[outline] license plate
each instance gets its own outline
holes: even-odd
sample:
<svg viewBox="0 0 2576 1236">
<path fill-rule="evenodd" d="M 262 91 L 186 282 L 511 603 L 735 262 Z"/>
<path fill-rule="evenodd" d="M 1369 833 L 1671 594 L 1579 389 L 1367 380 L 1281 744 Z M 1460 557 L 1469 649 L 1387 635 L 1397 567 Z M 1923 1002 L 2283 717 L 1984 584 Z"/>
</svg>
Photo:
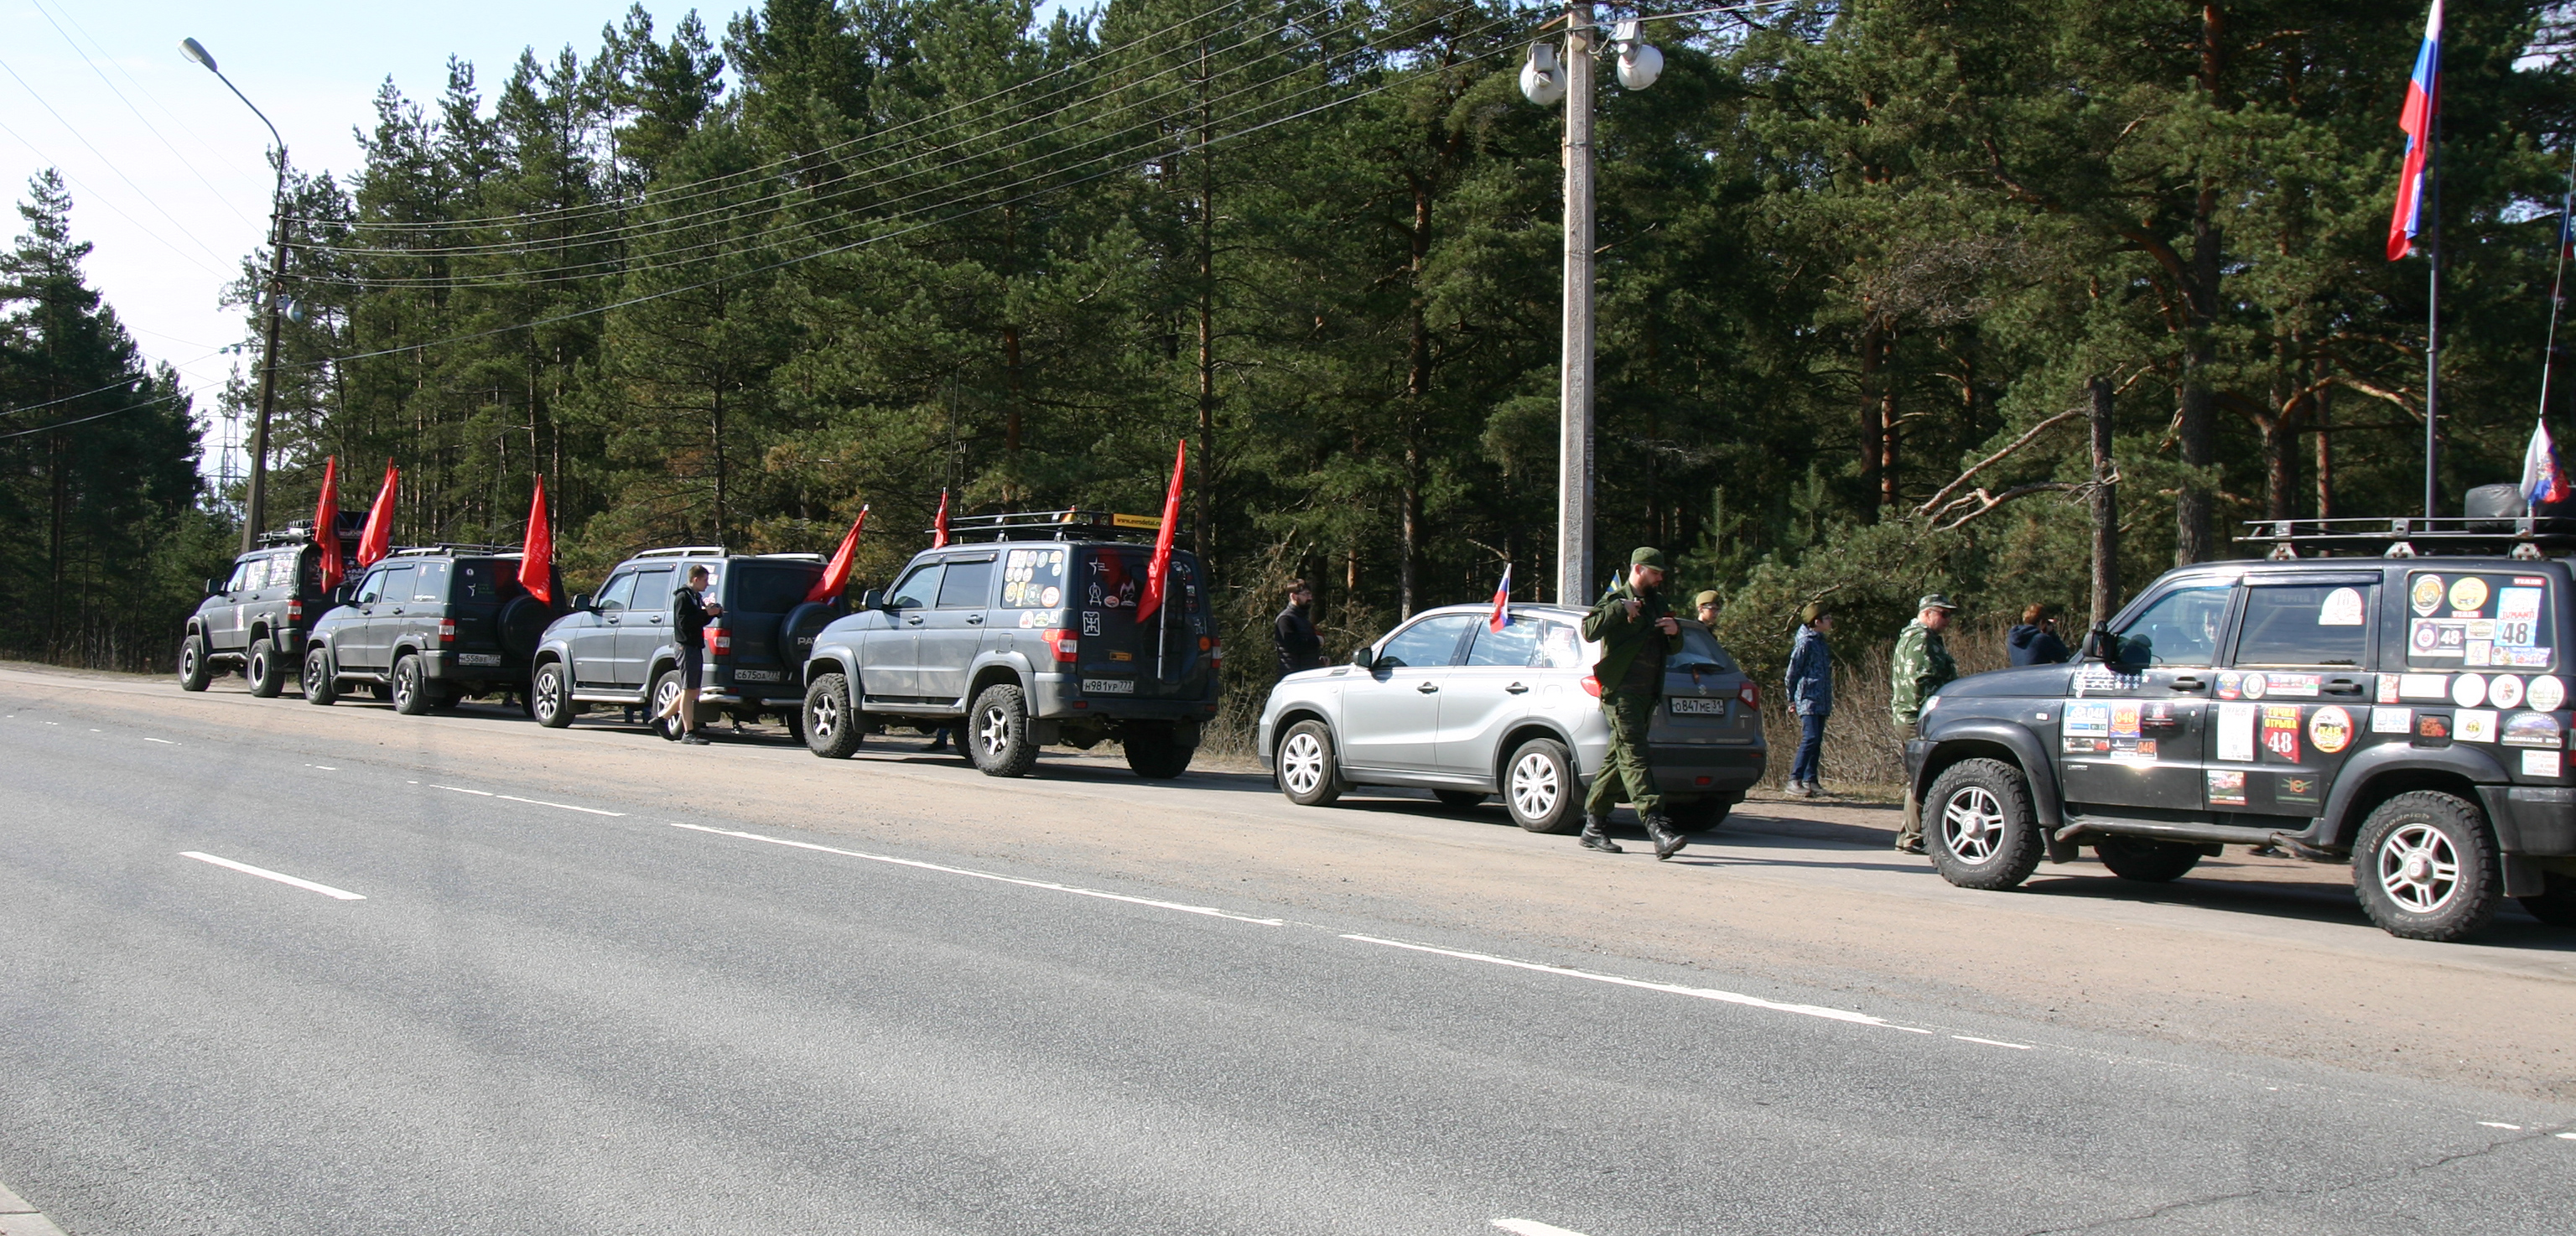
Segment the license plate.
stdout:
<svg viewBox="0 0 2576 1236">
<path fill-rule="evenodd" d="M 743 682 L 774 683 L 781 681 L 781 670 L 737 669 L 732 672 L 733 679 Z"/>
<path fill-rule="evenodd" d="M 499 654 L 461 653 L 457 657 L 458 664 L 469 666 L 499 666 L 502 659 Z"/>
<path fill-rule="evenodd" d="M 1723 715 L 1725 708 L 1724 699 L 1676 697 L 1668 700 L 1670 711 L 1676 715 Z"/>
<path fill-rule="evenodd" d="M 1085 678 L 1082 683 L 1082 689 L 1085 693 L 1098 694 L 1134 694 L 1136 683 L 1132 680 Z"/>
</svg>

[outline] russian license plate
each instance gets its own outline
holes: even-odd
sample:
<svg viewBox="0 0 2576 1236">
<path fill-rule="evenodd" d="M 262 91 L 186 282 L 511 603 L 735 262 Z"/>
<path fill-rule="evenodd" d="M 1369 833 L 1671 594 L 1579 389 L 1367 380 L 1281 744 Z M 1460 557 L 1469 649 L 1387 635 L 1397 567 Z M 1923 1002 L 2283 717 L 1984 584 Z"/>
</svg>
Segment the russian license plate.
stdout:
<svg viewBox="0 0 2576 1236">
<path fill-rule="evenodd" d="M 1134 680 L 1087 678 L 1082 681 L 1082 689 L 1085 693 L 1096 694 L 1133 694 L 1135 690 Z"/>
<path fill-rule="evenodd" d="M 737 669 L 732 672 L 733 679 L 743 682 L 774 683 L 781 681 L 781 671 L 756 669 Z"/>
<path fill-rule="evenodd" d="M 1673 697 L 1668 699 L 1669 710 L 1676 715 L 1723 715 L 1725 708 L 1725 700 L 1717 698 Z"/>
<path fill-rule="evenodd" d="M 499 666 L 502 659 L 499 654 L 473 653 L 460 653 L 457 657 L 458 664 L 468 666 Z"/>
</svg>

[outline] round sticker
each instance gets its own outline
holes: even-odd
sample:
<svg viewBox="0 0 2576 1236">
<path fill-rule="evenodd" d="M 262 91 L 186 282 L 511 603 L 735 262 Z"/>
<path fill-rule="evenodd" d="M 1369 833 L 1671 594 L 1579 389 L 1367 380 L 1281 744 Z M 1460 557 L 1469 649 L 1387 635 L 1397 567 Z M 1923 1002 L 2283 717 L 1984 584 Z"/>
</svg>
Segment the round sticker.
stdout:
<svg viewBox="0 0 2576 1236">
<path fill-rule="evenodd" d="M 2465 576 L 2456 580 L 2449 589 L 2449 599 L 2454 611 L 2476 611 L 2483 608 L 2489 598 L 2489 590 L 2483 579 L 2473 576 Z"/>
<path fill-rule="evenodd" d="M 2445 593 L 2444 581 L 2440 575 L 2426 574 L 2418 577 L 2411 590 L 2410 601 L 2415 614 L 2428 616 L 2440 609 Z"/>
<path fill-rule="evenodd" d="M 1056 587 L 1050 586 L 1044 589 L 1041 595 L 1041 599 L 1044 606 L 1051 608 L 1059 604 L 1062 595 L 1060 589 Z"/>
<path fill-rule="evenodd" d="M 2264 697 L 2267 687 L 2265 675 L 2261 673 L 2247 673 L 2244 677 L 2241 688 L 2244 698 L 2248 700 L 2257 700 Z"/>
<path fill-rule="evenodd" d="M 2469 673 L 2457 676 L 2452 683 L 2451 697 L 2457 707 L 2471 709 L 2479 707 L 2486 697 L 2486 680 L 2481 674 Z"/>
<path fill-rule="evenodd" d="M 2318 621 L 2320 626 L 2361 626 L 2365 624 L 2363 598 L 2358 588 L 2342 587 L 2331 591 L 2321 604 Z"/>
<path fill-rule="evenodd" d="M 2420 621 L 2414 624 L 2410 639 L 2415 650 L 2420 653 L 2428 653 L 2436 647 L 2439 639 L 2439 627 L 2432 622 Z"/>
<path fill-rule="evenodd" d="M 2488 697 L 2494 706 L 2501 709 L 2519 708 L 2525 697 L 2524 683 L 2520 678 L 2512 675 L 2498 675 L 2491 680 L 2488 687 Z"/>
<path fill-rule="evenodd" d="M 2566 697 L 2565 685 L 2561 679 L 2544 676 L 2531 679 L 2527 688 L 2527 702 L 2531 708 L 2541 711 L 2556 711 L 2564 704 Z"/>
<path fill-rule="evenodd" d="M 2310 741 L 2318 751 L 2327 754 L 2339 753 L 2349 745 L 2353 735 L 2353 723 L 2350 715 L 2343 707 L 2328 706 L 2318 709 L 2312 716 L 2309 728 Z"/>
</svg>

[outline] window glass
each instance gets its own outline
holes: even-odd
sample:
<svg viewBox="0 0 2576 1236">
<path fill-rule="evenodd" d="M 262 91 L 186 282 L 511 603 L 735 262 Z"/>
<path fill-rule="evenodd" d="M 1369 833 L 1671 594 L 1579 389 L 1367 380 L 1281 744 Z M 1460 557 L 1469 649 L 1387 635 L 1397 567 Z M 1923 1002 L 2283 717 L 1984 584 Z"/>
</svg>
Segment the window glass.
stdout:
<svg viewBox="0 0 2576 1236">
<path fill-rule="evenodd" d="M 2220 583 L 2181 588 L 2157 599 L 2120 633 L 2122 664 L 2213 666 L 2219 637 L 2233 585 Z"/>
<path fill-rule="evenodd" d="M 648 613 L 667 612 L 677 587 L 675 580 L 676 567 L 667 565 L 638 569 L 629 609 Z"/>
<path fill-rule="evenodd" d="M 1380 653 L 1380 667 L 1438 667 L 1452 664 L 1460 637 L 1480 618 L 1467 614 L 1448 614 L 1420 621 L 1391 638 Z"/>
<path fill-rule="evenodd" d="M 929 606 L 938 591 L 941 563 L 929 563 L 918 568 L 904 578 L 889 595 L 888 604 L 895 608 L 919 608 Z"/>
<path fill-rule="evenodd" d="M 2548 577 L 2500 572 L 2452 573 L 2426 570 L 2408 573 L 2407 661 L 2410 666 L 2452 669 L 2507 668 L 2533 670 L 2552 668 L 2554 661 L 2555 620 Z"/>
<path fill-rule="evenodd" d="M 1667 670 L 1697 669 L 1705 672 L 1734 672 L 1737 667 L 1731 658 L 1708 630 L 1685 622 L 1681 628 L 1684 645 L 1683 649 L 1668 659 Z"/>
<path fill-rule="evenodd" d="M 594 602 L 597 609 L 603 612 L 618 612 L 630 606 L 635 580 L 634 572 L 620 572 L 612 577 L 603 587 Z"/>
<path fill-rule="evenodd" d="M 801 604 L 821 574 L 821 567 L 776 563 L 738 563 L 732 572 L 732 589 L 726 602 L 727 608 L 747 613 L 782 614 Z"/>
<path fill-rule="evenodd" d="M 361 582 L 354 597 L 354 602 L 360 604 L 369 604 L 381 599 L 388 568 L 377 568 L 367 574 Z"/>
<path fill-rule="evenodd" d="M 452 584 L 449 594 L 457 603 L 493 603 L 508 595 L 508 582 L 514 582 L 518 563 L 513 560 L 458 560 L 452 567 Z"/>
<path fill-rule="evenodd" d="M 982 608 L 989 603 L 996 563 L 991 558 L 978 561 L 950 561 L 938 590 L 938 607 L 943 608 Z"/>
<path fill-rule="evenodd" d="M 410 589 L 414 568 L 412 563 L 385 568 L 380 582 L 381 600 L 393 603 L 407 603 L 411 595 Z"/>
<path fill-rule="evenodd" d="M 1003 582 L 1000 602 L 1003 607 L 1021 609 L 1054 608 L 1064 603 L 1064 582 L 1067 551 L 1061 548 L 1010 549 L 1003 560 Z"/>
<path fill-rule="evenodd" d="M 247 559 L 237 563 L 223 589 L 227 592 L 236 592 L 244 590 L 258 559 Z"/>
<path fill-rule="evenodd" d="M 1471 667 L 1527 667 L 1534 664 L 1538 649 L 1540 623 L 1526 619 L 1516 619 L 1499 632 L 1481 625 L 1476 631 L 1469 656 L 1465 664 Z"/>
<path fill-rule="evenodd" d="M 2234 664 L 2242 666 L 2361 666 L 2367 652 L 2369 628 L 2368 617 L 2375 603 L 2376 585 L 2263 585 L 2249 588 Z"/>
<path fill-rule="evenodd" d="M 443 602 L 446 597 L 446 590 L 451 564 L 443 561 L 425 561 L 416 565 L 413 579 L 411 599 L 416 602 Z"/>
<path fill-rule="evenodd" d="M 1537 668 L 1568 669 L 1588 668 L 1590 662 L 1577 628 L 1566 623 L 1544 622 L 1539 625 L 1537 658 L 1533 664 Z"/>
</svg>

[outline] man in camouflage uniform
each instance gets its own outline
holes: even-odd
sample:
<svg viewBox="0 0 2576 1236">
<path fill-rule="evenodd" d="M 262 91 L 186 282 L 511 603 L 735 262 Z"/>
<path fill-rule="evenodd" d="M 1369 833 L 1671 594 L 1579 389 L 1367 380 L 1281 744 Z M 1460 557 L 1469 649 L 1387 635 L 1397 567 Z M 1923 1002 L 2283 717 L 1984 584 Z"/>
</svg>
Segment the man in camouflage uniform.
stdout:
<svg viewBox="0 0 2576 1236">
<path fill-rule="evenodd" d="M 1957 676 L 1955 663 L 1946 649 L 1942 635 L 1956 606 L 1938 593 L 1919 598 L 1917 619 L 1899 635 L 1891 661 L 1892 715 L 1901 745 L 1915 736 L 1925 700 Z M 1899 852 L 1924 854 L 1921 805 L 1910 780 L 1905 793 L 1902 823 L 1894 846 Z"/>
<path fill-rule="evenodd" d="M 1637 548 L 1632 554 L 1627 576 L 1588 613 L 1581 628 L 1585 639 L 1601 643 L 1604 653 L 1593 669 L 1610 735 L 1609 754 L 1587 793 L 1582 846 L 1613 855 L 1622 851 L 1606 834 L 1610 813 L 1623 794 L 1635 806 L 1654 844 L 1658 861 L 1682 850 L 1687 839 L 1671 826 L 1654 785 L 1647 757 L 1647 734 L 1662 691 L 1667 659 L 1684 646 L 1679 627 L 1660 591 L 1665 575 L 1665 559 L 1657 548 Z"/>
</svg>

